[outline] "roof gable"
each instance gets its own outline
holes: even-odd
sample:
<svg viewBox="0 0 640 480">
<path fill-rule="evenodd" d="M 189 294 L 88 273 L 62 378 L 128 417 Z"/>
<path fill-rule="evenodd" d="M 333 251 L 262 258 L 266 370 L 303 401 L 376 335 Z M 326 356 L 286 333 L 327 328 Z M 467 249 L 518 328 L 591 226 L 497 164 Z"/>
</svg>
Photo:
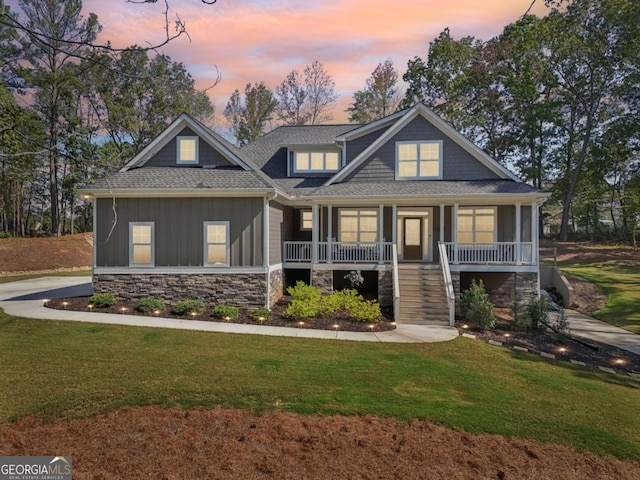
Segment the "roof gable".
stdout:
<svg viewBox="0 0 640 480">
<path fill-rule="evenodd" d="M 324 185 L 330 185 L 344 180 L 378 150 L 414 120 L 419 117 L 423 118 L 449 138 L 476 160 L 486 167 L 500 178 L 521 182 L 516 176 L 467 139 L 423 104 L 419 103 L 407 111 L 399 112 L 386 119 L 394 119 L 394 123 L 345 167 L 328 180 Z M 363 135 L 371 132 L 367 129 L 363 134 L 364 129 L 359 129 Z M 384 127 L 382 123 L 375 128 Z M 378 123 L 374 121 L 372 125 Z"/>
<path fill-rule="evenodd" d="M 157 154 L 178 136 L 181 132 L 186 131 L 192 132 L 217 152 L 232 165 L 238 166 L 245 170 L 251 170 L 250 166 L 246 163 L 234 152 L 235 148 L 229 144 L 223 139 L 194 119 L 190 115 L 183 113 L 175 120 L 159 135 L 148 145 L 124 166 L 120 171 L 124 172 L 132 168 L 143 167 Z"/>
</svg>

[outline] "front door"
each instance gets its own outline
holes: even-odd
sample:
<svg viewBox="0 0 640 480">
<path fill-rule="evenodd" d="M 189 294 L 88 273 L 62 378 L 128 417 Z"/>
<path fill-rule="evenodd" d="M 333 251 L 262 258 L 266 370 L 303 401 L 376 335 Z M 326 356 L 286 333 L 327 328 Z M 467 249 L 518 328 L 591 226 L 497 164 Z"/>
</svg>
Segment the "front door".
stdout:
<svg viewBox="0 0 640 480">
<path fill-rule="evenodd" d="M 403 242 L 402 246 L 403 250 L 403 259 L 406 261 L 423 261 L 423 221 L 422 217 L 403 217 Z"/>
</svg>

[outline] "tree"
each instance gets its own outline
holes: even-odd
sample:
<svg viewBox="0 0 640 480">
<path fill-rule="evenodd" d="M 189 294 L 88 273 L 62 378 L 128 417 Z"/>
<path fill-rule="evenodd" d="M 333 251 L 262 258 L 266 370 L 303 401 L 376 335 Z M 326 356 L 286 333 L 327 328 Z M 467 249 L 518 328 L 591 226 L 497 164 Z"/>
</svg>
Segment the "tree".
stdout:
<svg viewBox="0 0 640 480">
<path fill-rule="evenodd" d="M 294 125 L 317 124 L 329 121 L 333 118 L 329 110 L 334 107 L 338 96 L 335 90 L 335 83 L 332 78 L 324 69 L 322 63 L 315 61 L 304 69 L 304 81 L 297 70 L 292 70 L 281 84 L 276 87 L 275 94 L 279 100 L 276 109 L 277 117 L 286 125 Z"/>
<path fill-rule="evenodd" d="M 253 84 L 247 83 L 244 92 L 244 102 L 241 98 L 237 88 L 232 95 L 224 111 L 224 114 L 229 124 L 231 132 L 240 146 L 248 144 L 263 134 L 267 123 L 271 120 L 277 105 L 277 101 L 270 89 L 269 90 L 263 82 Z"/>
<path fill-rule="evenodd" d="M 20 0 L 19 4 L 26 19 L 24 29 L 20 31 L 21 61 L 14 66 L 14 72 L 23 80 L 25 87 L 34 94 L 34 109 L 45 126 L 47 134 L 44 147 L 47 151 L 49 175 L 49 188 L 51 219 L 51 233 L 58 235 L 61 233 L 59 220 L 60 210 L 60 167 L 65 155 L 61 142 L 65 133 L 69 134 L 69 126 L 74 123 L 70 106 L 70 86 L 79 80 L 81 72 L 75 63 L 77 55 L 85 55 L 85 45 L 94 41 L 100 29 L 96 16 L 92 14 L 85 20 L 81 14 L 82 4 L 80 0 Z M 42 37 L 49 39 L 45 43 L 33 40 Z"/>
<path fill-rule="evenodd" d="M 399 103 L 398 73 L 395 69 L 391 59 L 387 59 L 376 67 L 372 73 L 371 77 L 367 78 L 365 89 L 354 92 L 352 105 L 346 110 L 350 113 L 349 121 L 357 123 L 368 123 L 387 116 L 395 111 Z"/>
<path fill-rule="evenodd" d="M 103 54 L 87 60 L 83 63 L 97 65 L 89 70 L 84 92 L 101 131 L 107 134 L 117 151 L 120 163 L 136 155 L 174 119 L 181 113 L 186 112 L 203 122 L 210 120 L 214 113 L 214 109 L 205 91 L 196 90 L 194 80 L 181 62 L 173 62 L 166 54 L 150 55 L 148 51 L 138 48 L 132 48 L 113 57 Z"/>
<path fill-rule="evenodd" d="M 310 117 L 309 123 L 313 125 L 329 121 L 333 119 L 333 117 L 329 110 L 334 107 L 339 96 L 335 90 L 335 83 L 332 77 L 326 72 L 322 63 L 318 61 L 314 61 L 311 65 L 307 66 L 304 71 L 305 79 L 305 90 L 307 95 L 308 109 Z"/>
</svg>

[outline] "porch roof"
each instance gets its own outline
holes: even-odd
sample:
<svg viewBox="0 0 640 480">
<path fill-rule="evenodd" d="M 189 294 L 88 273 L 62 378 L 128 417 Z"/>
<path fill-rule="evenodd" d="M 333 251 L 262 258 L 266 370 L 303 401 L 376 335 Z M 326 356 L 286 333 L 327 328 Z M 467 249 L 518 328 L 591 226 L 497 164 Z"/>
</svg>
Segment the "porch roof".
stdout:
<svg viewBox="0 0 640 480">
<path fill-rule="evenodd" d="M 390 197 L 433 196 L 449 196 L 518 195 L 528 195 L 545 196 L 539 190 L 525 183 L 504 179 L 492 179 L 488 180 L 460 181 L 429 180 L 385 182 L 350 182 L 334 184 L 317 188 L 313 193 L 313 197 L 377 197 L 386 196 Z"/>
</svg>

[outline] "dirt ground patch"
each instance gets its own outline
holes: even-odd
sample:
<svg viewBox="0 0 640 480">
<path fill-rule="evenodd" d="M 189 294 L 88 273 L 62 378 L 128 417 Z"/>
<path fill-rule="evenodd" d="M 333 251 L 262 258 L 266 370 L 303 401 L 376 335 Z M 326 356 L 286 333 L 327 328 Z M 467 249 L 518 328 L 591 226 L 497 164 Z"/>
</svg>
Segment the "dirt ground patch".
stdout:
<svg viewBox="0 0 640 480">
<path fill-rule="evenodd" d="M 542 242 L 541 247 L 555 247 L 557 252 L 557 261 L 562 262 L 595 263 L 617 263 L 627 265 L 638 265 L 640 262 L 640 249 L 634 250 L 632 247 L 624 245 L 612 245 L 592 244 L 588 242 Z"/>
<path fill-rule="evenodd" d="M 91 234 L 76 234 L 58 237 L 14 238 L 8 238 L 0 239 L 0 274 L 7 274 L 30 273 L 38 271 L 79 268 L 89 268 L 92 263 L 92 253 Z"/>
<path fill-rule="evenodd" d="M 222 409 L 186 411 L 147 407 L 123 410 L 80 420 L 57 420 L 46 424 L 33 417 L 24 418 L 12 424 L 0 426 L 0 451 L 1 455 L 54 454 L 72 455 L 74 479 L 175 479 L 198 478 L 223 479 L 324 479 L 435 478 L 458 479 L 562 479 L 566 480 L 591 478 L 624 480 L 640 478 L 640 463 L 578 452 L 563 446 L 549 445 L 485 434 L 477 435 L 452 430 L 424 421 L 403 424 L 393 419 L 372 417 L 309 417 L 287 413 L 267 413 L 259 417 L 243 410 Z"/>
</svg>

